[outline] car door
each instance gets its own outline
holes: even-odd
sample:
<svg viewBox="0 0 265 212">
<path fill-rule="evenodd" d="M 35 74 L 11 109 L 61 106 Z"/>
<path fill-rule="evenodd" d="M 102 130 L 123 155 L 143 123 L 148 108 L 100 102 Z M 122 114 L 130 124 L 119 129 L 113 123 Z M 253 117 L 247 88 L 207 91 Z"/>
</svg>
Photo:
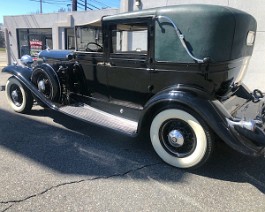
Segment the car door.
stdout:
<svg viewBox="0 0 265 212">
<path fill-rule="evenodd" d="M 97 27 L 89 25 L 82 26 L 76 26 L 76 41 L 77 45 L 76 58 L 82 68 L 84 75 L 87 92 L 90 96 L 94 98 L 108 101 L 109 95 L 107 84 L 107 77 L 106 70 L 104 66 L 104 59 L 105 57 L 103 51 L 104 50 L 102 42 L 102 32 L 101 27 Z"/>
<path fill-rule="evenodd" d="M 119 104 L 131 107 L 141 108 L 150 97 L 150 39 L 150 25 L 151 19 L 145 18 L 141 20 L 139 18 L 136 20 L 130 20 L 130 22 L 123 22 L 119 21 L 118 23 L 113 22 L 108 24 L 108 51 L 105 65 L 107 72 L 108 83 L 110 95 L 110 101 Z"/>
<path fill-rule="evenodd" d="M 77 52 L 76 55 L 77 59 L 83 70 L 86 83 L 86 86 L 88 90 L 89 95 L 94 98 L 99 99 L 103 99 L 108 100 L 109 92 L 108 94 L 107 81 L 107 77 L 105 68 L 102 66 L 104 59 L 103 60 L 103 55 L 102 53 L 82 52 Z"/>
</svg>

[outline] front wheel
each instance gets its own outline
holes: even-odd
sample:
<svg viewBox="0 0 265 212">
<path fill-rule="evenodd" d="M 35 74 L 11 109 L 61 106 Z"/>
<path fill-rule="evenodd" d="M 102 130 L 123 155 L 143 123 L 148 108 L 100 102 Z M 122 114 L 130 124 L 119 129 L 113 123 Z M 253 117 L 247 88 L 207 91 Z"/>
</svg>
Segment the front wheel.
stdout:
<svg viewBox="0 0 265 212">
<path fill-rule="evenodd" d="M 167 109 L 158 113 L 154 118 L 151 124 L 150 129 L 150 136 L 152 144 L 157 154 L 167 163 L 178 168 L 193 168 L 201 166 L 202 164 L 206 162 L 212 152 L 213 148 L 213 140 L 210 131 L 208 127 L 200 117 L 192 111 L 181 109 Z"/>
<path fill-rule="evenodd" d="M 31 109 L 33 104 L 33 100 L 31 92 L 18 80 L 14 77 L 10 77 L 7 82 L 6 85 L 6 95 L 8 102 L 15 112 L 22 113 L 28 113 Z"/>
</svg>

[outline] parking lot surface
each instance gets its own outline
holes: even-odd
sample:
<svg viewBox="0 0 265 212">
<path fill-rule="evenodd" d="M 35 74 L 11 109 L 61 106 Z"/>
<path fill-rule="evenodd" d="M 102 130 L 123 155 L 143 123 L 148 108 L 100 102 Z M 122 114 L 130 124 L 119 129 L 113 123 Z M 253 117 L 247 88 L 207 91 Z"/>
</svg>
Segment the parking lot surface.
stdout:
<svg viewBox="0 0 265 212">
<path fill-rule="evenodd" d="M 235 152 L 221 143 L 218 143 L 216 151 L 209 163 L 197 170 L 191 171 L 179 170 L 163 163 L 155 153 L 148 139 L 143 137 L 139 138 L 130 138 L 100 127 L 85 123 L 47 109 L 35 105 L 29 115 L 18 114 L 13 112 L 7 103 L 4 92 L 0 92 L 0 211 L 265 211 L 265 158 L 250 158 Z M 0 72 L 0 85 L 4 84 L 9 76 Z"/>
<path fill-rule="evenodd" d="M 0 51 L 0 69 L 4 66 L 8 65 L 7 64 L 7 60 L 6 53 L 5 51 Z"/>
</svg>

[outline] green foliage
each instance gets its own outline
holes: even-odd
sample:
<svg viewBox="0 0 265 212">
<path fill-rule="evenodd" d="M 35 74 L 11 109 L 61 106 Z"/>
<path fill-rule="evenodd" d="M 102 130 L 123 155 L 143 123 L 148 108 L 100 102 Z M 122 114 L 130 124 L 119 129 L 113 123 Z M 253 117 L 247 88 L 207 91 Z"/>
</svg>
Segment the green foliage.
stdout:
<svg viewBox="0 0 265 212">
<path fill-rule="evenodd" d="M 0 48 L 4 48 L 5 47 L 5 43 L 4 32 L 0 31 Z"/>
</svg>

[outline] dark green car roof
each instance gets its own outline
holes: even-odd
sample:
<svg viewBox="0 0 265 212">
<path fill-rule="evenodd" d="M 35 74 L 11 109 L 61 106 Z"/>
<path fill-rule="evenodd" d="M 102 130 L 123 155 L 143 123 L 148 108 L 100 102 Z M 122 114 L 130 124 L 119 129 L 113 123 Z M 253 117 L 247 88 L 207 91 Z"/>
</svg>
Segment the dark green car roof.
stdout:
<svg viewBox="0 0 265 212">
<path fill-rule="evenodd" d="M 114 21 L 118 20 L 131 19 L 148 16 L 169 15 L 170 15 L 181 12 L 182 13 L 186 13 L 186 15 L 189 15 L 193 13 L 207 13 L 211 12 L 216 13 L 221 13 L 225 12 L 230 13 L 243 13 L 248 14 L 244 12 L 236 9 L 224 6 L 215 5 L 199 4 L 183 4 L 185 5 L 181 5 L 167 6 L 154 8 L 136 11 L 123 13 L 118 14 L 104 17 L 103 20 L 106 21 Z"/>
<path fill-rule="evenodd" d="M 256 20 L 250 15 L 242 11 L 232 8 L 223 6 L 213 5 L 193 4 L 195 5 L 182 5 L 162 7 L 132 12 L 125 13 L 104 17 L 103 20 L 106 24 L 116 22 L 125 22 L 134 19 L 140 19 L 138 18 L 165 16 L 169 18 L 174 22 L 185 37 L 185 40 L 190 51 L 197 58 L 204 58 L 209 57 L 212 62 L 219 62 L 232 60 L 252 55 L 253 45 L 247 45 L 246 41 L 249 31 L 256 32 Z M 187 53 L 181 44 L 172 25 L 165 19 L 155 20 L 155 59 L 159 61 L 170 61 L 182 63 L 193 63 L 195 62 Z"/>
</svg>

